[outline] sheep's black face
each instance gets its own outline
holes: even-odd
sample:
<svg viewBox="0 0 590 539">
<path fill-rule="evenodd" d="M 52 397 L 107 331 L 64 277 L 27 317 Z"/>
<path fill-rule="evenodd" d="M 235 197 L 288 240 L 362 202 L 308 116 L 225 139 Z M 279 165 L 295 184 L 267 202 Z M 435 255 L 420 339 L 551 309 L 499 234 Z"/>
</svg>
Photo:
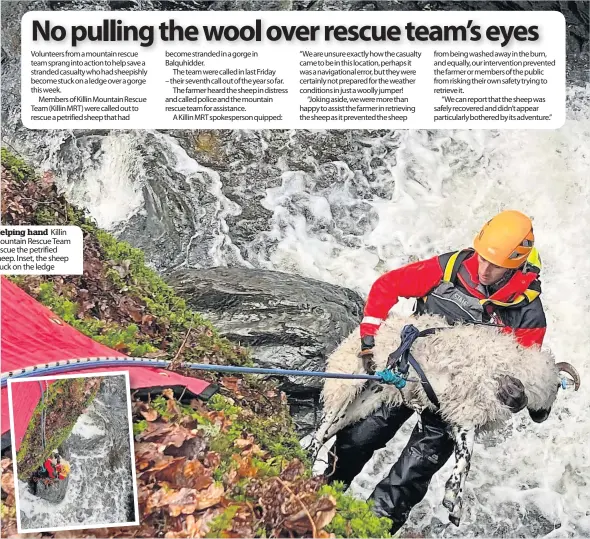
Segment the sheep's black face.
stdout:
<svg viewBox="0 0 590 539">
<path fill-rule="evenodd" d="M 525 392 L 524 386 L 520 380 L 508 375 L 504 375 L 499 381 L 499 387 L 496 395 L 499 401 L 506 405 L 514 414 L 524 409 L 528 403 L 528 398 Z"/>
<path fill-rule="evenodd" d="M 535 410 L 535 411 L 528 409 L 529 413 L 530 416 L 533 421 L 537 423 L 541 423 L 545 421 L 548 417 L 550 413 L 551 409 L 550 407 L 549 409 L 543 410 L 544 409 L 539 410 Z"/>
</svg>

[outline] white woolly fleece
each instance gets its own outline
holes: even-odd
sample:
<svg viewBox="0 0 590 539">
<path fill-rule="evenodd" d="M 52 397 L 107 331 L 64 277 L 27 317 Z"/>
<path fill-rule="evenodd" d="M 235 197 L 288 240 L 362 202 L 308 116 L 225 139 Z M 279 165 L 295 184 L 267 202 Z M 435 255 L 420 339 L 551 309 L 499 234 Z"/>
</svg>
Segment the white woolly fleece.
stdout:
<svg viewBox="0 0 590 539">
<path fill-rule="evenodd" d="M 555 400 L 560 380 L 553 355 L 536 347 L 526 348 L 517 343 L 513 335 L 502 333 L 492 326 L 459 324 L 432 335 L 418 338 L 412 346 L 411 352 L 423 370 L 439 399 L 441 416 L 450 424 L 468 429 L 493 430 L 511 417 L 511 411 L 496 398 L 500 376 L 510 375 L 520 380 L 524 385 L 530 410 L 549 409 Z M 402 395 L 394 386 L 368 383 L 365 390 L 361 391 L 366 382 L 361 380 L 326 379 L 322 394 L 324 405 L 324 423 L 317 433 L 324 441 L 343 427 L 367 416 L 385 402 L 396 406 L 402 403 Z M 391 314 L 381 326 L 375 338 L 374 359 L 379 371 L 385 367 L 389 354 L 399 346 L 402 327 L 411 323 L 420 330 L 439 327 L 449 327 L 443 317 L 431 315 L 416 317 Z M 348 373 L 363 373 L 362 362 L 358 357 L 360 333 L 358 328 L 329 356 L 326 371 Z M 419 382 L 408 382 L 403 391 L 403 402 L 416 404 L 420 409 L 429 408 L 434 409 Z M 409 379 L 419 380 L 417 373 L 410 367 Z"/>
</svg>

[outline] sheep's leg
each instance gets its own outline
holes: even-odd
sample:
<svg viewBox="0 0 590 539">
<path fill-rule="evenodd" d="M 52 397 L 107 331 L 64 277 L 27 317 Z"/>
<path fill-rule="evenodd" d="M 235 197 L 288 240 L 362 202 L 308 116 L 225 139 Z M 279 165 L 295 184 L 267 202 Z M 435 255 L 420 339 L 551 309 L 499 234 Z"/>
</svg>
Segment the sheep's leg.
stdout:
<svg viewBox="0 0 590 539">
<path fill-rule="evenodd" d="M 467 461 L 466 467 L 463 473 L 462 472 L 459 488 L 459 493 L 457 501 L 453 510 L 449 515 L 449 519 L 455 526 L 459 526 L 462 512 L 462 506 L 466 480 L 470 469 L 475 434 L 475 430 L 469 430 L 466 435 L 466 440 L 467 452 L 465 457 Z"/>
<path fill-rule="evenodd" d="M 453 435 L 455 439 L 455 455 L 456 459 L 455 466 L 450 477 L 447 482 L 443 504 L 450 512 L 449 520 L 458 527 L 462 510 L 462 501 L 465 482 L 470 466 L 473 447 L 474 435 L 474 431 L 455 427 L 453 429 Z"/>
<path fill-rule="evenodd" d="M 341 421 L 344 417 L 350 402 L 344 402 L 339 409 L 334 409 L 322 415 L 321 423 L 320 426 L 314 434 L 309 444 L 306 449 L 314 458 L 318 454 L 320 449 L 328 438 L 326 435 L 335 422 Z"/>
<path fill-rule="evenodd" d="M 326 440 L 332 437 L 345 427 L 362 419 L 372 414 L 383 403 L 388 401 L 388 397 L 384 392 L 384 386 L 377 384 L 369 384 L 348 406 L 332 423 L 330 427 L 326 430 L 325 437 Z"/>
</svg>

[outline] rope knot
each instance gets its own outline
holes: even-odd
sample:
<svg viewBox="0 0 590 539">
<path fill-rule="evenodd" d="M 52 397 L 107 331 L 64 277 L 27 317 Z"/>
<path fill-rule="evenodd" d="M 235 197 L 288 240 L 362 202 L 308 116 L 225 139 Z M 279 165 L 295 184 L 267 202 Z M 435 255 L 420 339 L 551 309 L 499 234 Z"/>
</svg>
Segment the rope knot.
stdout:
<svg viewBox="0 0 590 539">
<path fill-rule="evenodd" d="M 394 385 L 397 389 L 403 389 L 406 384 L 406 380 L 401 376 L 389 369 L 384 369 L 386 370 L 379 371 L 375 373 L 380 378 L 383 383 L 390 384 Z"/>
</svg>

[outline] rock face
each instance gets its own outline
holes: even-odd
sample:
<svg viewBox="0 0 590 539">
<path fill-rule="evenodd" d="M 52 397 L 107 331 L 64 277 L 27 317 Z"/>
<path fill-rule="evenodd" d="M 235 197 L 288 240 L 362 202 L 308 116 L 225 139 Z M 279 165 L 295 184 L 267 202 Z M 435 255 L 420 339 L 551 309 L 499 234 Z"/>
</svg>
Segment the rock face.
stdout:
<svg viewBox="0 0 590 539">
<path fill-rule="evenodd" d="M 361 297 L 351 290 L 295 275 L 256 269 L 218 267 L 204 270 L 178 270 L 165 276 L 169 284 L 186 300 L 190 307 L 206 316 L 221 333 L 231 340 L 251 349 L 254 360 L 261 367 L 323 371 L 326 358 L 336 347 L 361 321 L 364 303 Z M 322 384 L 321 378 L 289 377 L 288 382 L 283 382 L 283 388 L 291 394 L 317 392 Z"/>
<path fill-rule="evenodd" d="M 36 495 L 52 503 L 60 503 L 65 497 L 69 481 L 69 475 L 65 480 L 61 481 L 56 480 L 51 482 L 46 485 L 43 481 L 39 481 L 36 485 Z"/>
</svg>

